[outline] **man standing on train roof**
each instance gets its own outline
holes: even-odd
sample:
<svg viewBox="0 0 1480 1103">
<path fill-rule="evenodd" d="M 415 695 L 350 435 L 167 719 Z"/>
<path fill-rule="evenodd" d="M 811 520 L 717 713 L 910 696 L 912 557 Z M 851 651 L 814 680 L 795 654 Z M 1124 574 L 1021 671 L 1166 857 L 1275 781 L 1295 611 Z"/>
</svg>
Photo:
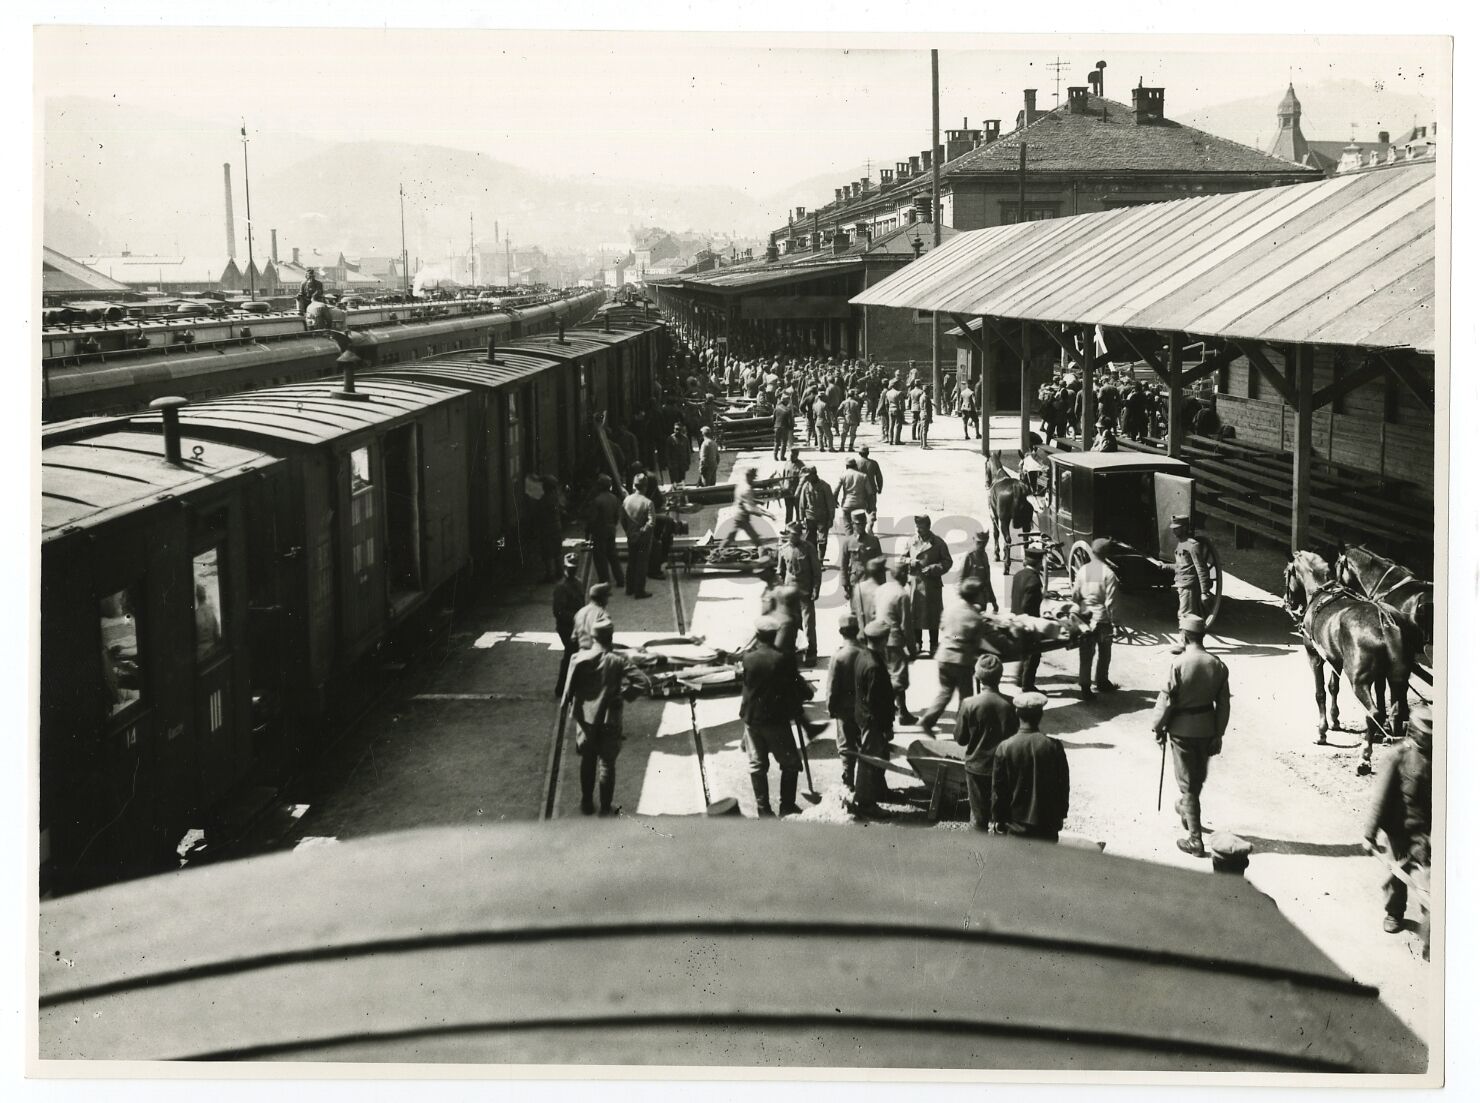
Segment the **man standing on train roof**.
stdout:
<svg viewBox="0 0 1480 1103">
<path fill-rule="evenodd" d="M 571 660 L 580 648 L 575 626 L 576 618 L 583 606 L 583 591 L 578 578 L 579 556 L 573 552 L 564 556 L 563 575 L 554 587 L 552 595 L 552 609 L 557 634 L 564 648 L 554 691 L 555 700 L 560 700 Z"/>
<path fill-rule="evenodd" d="M 860 628 L 856 616 L 851 611 L 841 614 L 838 629 L 843 642 L 829 662 L 825 696 L 829 716 L 834 720 L 838 753 L 842 763 L 842 779 L 845 788 L 853 789 L 857 762 L 856 756 L 860 746 L 860 730 L 857 718 L 857 673 L 868 652 L 859 637 Z"/>
<path fill-rule="evenodd" d="M 603 583 L 615 579 L 616 585 L 625 585 L 624 576 L 616 550 L 615 537 L 623 516 L 622 503 L 612 491 L 613 482 L 610 476 L 604 473 L 597 476 L 597 491 L 590 503 L 587 514 L 588 537 L 592 545 L 593 561 L 599 578 Z"/>
<path fill-rule="evenodd" d="M 593 646 L 592 626 L 600 619 L 610 619 L 608 608 L 611 591 L 610 584 L 603 582 L 592 584 L 587 591 L 587 603 L 578 609 L 573 619 L 572 625 L 577 651 L 587 650 Z"/>
<path fill-rule="evenodd" d="M 626 593 L 637 600 L 652 596 L 647 590 L 648 558 L 651 552 L 655 525 L 655 515 L 652 502 L 644 492 L 647 480 L 644 476 L 622 502 L 623 522 L 628 544 L 628 559 L 626 573 Z"/>
<path fill-rule="evenodd" d="M 323 291 L 314 293 L 305 313 L 305 325 L 308 330 L 327 330 L 331 328 L 331 320 L 330 309 L 325 301 Z"/>
<path fill-rule="evenodd" d="M 815 548 L 803 539 L 803 525 L 797 521 L 787 526 L 787 542 L 780 550 L 778 557 L 779 577 L 783 583 L 796 588 L 799 595 L 801 626 L 807 640 L 804 661 L 809 666 L 815 664 L 817 656 L 817 636 L 815 602 L 820 593 L 821 583 L 821 570 Z"/>
<path fill-rule="evenodd" d="M 310 302 L 314 300 L 315 296 L 321 295 L 324 287 L 315 274 L 315 268 L 306 268 L 306 275 L 300 286 L 297 296 L 300 314 L 304 314 Z"/>
<path fill-rule="evenodd" d="M 966 748 L 964 758 L 972 827 L 981 832 L 989 832 L 991 825 L 991 793 L 994 758 L 998 746 L 1018 730 L 1018 720 L 1011 702 L 999 692 L 1003 664 L 995 654 L 983 653 L 975 661 L 970 672 L 981 691 L 964 697 L 958 710 L 954 732 L 955 742 Z"/>
<path fill-rule="evenodd" d="M 939 688 L 936 698 L 920 717 L 920 726 L 927 736 L 933 737 L 935 725 L 955 695 L 964 703 L 973 693 L 974 668 L 980 648 L 984 622 L 981 614 L 983 593 L 976 579 L 966 578 L 960 583 L 958 599 L 947 603 L 941 620 L 940 643 L 935 656 Z"/>
<path fill-rule="evenodd" d="M 742 744 L 748 758 L 751 783 L 756 800 L 758 817 L 773 816 L 769 787 L 769 761 L 774 757 L 780 770 L 780 815 L 785 816 L 801 812 L 795 801 L 801 763 L 793 725 L 804 721 L 800 688 L 802 680 L 793 654 L 775 647 L 780 625 L 774 616 L 766 615 L 755 621 L 755 643 L 741 659 L 743 692 L 739 713 L 744 725 Z"/>
<path fill-rule="evenodd" d="M 996 832 L 1018 837 L 1057 842 L 1069 809 L 1070 791 L 1070 770 L 1062 741 L 1043 734 L 1039 729 L 1047 698 L 1035 692 L 1021 694 L 1011 702 L 1018 719 L 1019 730 L 997 746 L 993 761 L 992 780 L 992 814 Z"/>
<path fill-rule="evenodd" d="M 713 436 L 713 429 L 708 425 L 701 427 L 701 441 L 699 450 L 700 464 L 700 486 L 716 486 L 718 468 L 720 460 L 720 449 Z"/>
<path fill-rule="evenodd" d="M 922 631 L 928 632 L 931 653 L 938 647 L 940 622 L 943 610 L 944 576 L 953 566 L 953 558 L 945 541 L 932 531 L 932 520 L 926 515 L 916 515 L 914 519 L 916 533 L 906 550 L 906 557 L 919 569 L 912 587 L 912 603 L 915 616 L 915 637 L 917 649 Z"/>
<path fill-rule="evenodd" d="M 691 443 L 687 429 L 681 422 L 675 422 L 671 436 L 666 439 L 666 463 L 672 484 L 679 485 L 686 481 L 691 460 Z"/>
<path fill-rule="evenodd" d="M 1098 538 L 1091 543 L 1091 557 L 1075 575 L 1071 593 L 1087 626 L 1081 638 L 1079 679 L 1081 696 L 1086 699 L 1093 697 L 1095 690 L 1111 693 L 1119 687 L 1108 679 L 1114 633 L 1114 615 L 1118 584 L 1117 575 L 1104 557 L 1111 545 L 1107 538 Z M 1095 685 L 1091 689 L 1091 670 L 1093 664 Z"/>
<path fill-rule="evenodd" d="M 978 583 L 982 609 L 989 607 L 994 614 L 1000 610 L 991 579 L 992 573 L 992 564 L 988 547 L 990 536 L 987 530 L 980 530 L 974 536 L 975 547 L 964 556 L 960 578 L 962 583 L 969 579 L 974 580 Z"/>
<path fill-rule="evenodd" d="M 1178 620 L 1184 642 L 1171 666 L 1166 684 L 1159 695 L 1152 724 L 1158 744 L 1169 739 L 1177 782 L 1182 795 L 1176 805 L 1188 837 L 1176 840 L 1178 848 L 1189 855 L 1205 857 L 1200 795 L 1208 774 L 1209 760 L 1221 751 L 1222 741 L 1228 725 L 1231 710 L 1227 668 L 1220 659 L 1204 650 L 1205 621 L 1198 615 L 1185 615 Z"/>
<path fill-rule="evenodd" d="M 861 463 L 857 457 L 849 457 L 845 462 L 845 468 L 834 491 L 834 497 L 844 516 L 845 533 L 852 534 L 854 515 L 861 510 L 866 516 L 876 508 L 876 494 L 872 481 L 861 469 Z"/>
<path fill-rule="evenodd" d="M 1173 555 L 1174 584 L 1178 594 L 1178 617 L 1193 616 L 1204 617 L 1213 600 L 1212 585 L 1202 542 L 1193 534 L 1190 515 L 1180 514 L 1171 518 L 1170 527 L 1177 542 Z M 1172 649 L 1172 654 L 1180 654 L 1183 649 L 1181 644 Z"/>
<path fill-rule="evenodd" d="M 1015 615 L 1040 617 L 1043 589 L 1041 573 L 1044 551 L 1040 546 L 1030 545 L 1024 549 L 1024 565 L 1015 572 L 1011 580 L 1010 603 L 1010 612 Z M 1027 648 L 1017 667 L 1016 679 L 1021 693 L 1036 691 L 1036 677 L 1041 657 L 1037 647 Z"/>
<path fill-rule="evenodd" d="M 565 698 L 576 722 L 576 747 L 580 760 L 581 813 L 590 816 L 598 811 L 595 798 L 599 790 L 599 813 L 604 816 L 620 814 L 620 809 L 613 804 L 616 779 L 615 764 L 623 742 L 623 702 L 635 695 L 627 659 L 613 648 L 613 624 L 604 616 L 591 625 L 593 646 L 577 655 L 572 662 Z"/>
</svg>

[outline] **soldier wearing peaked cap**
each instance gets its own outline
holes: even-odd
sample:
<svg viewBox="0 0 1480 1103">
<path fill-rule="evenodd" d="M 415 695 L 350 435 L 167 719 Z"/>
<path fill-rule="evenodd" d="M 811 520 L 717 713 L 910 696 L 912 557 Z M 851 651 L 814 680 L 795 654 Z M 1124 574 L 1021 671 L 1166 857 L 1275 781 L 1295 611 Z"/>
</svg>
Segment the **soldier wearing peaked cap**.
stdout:
<svg viewBox="0 0 1480 1103">
<path fill-rule="evenodd" d="M 869 562 L 883 553 L 878 538 L 868 530 L 868 512 L 863 509 L 856 509 L 853 514 L 848 535 L 843 538 L 840 562 L 840 573 L 845 594 L 851 601 L 855 590 L 866 575 Z M 858 615 L 856 607 L 853 612 Z"/>
<path fill-rule="evenodd" d="M 842 764 L 842 776 L 845 787 L 852 789 L 854 785 L 856 756 L 860 746 L 860 730 L 856 713 L 857 674 L 860 666 L 867 658 L 866 648 L 860 638 L 860 626 L 854 613 L 846 612 L 839 619 L 839 632 L 843 639 L 842 645 L 833 655 L 828 668 L 826 697 L 829 716 L 833 718 L 837 731 L 837 745 Z"/>
<path fill-rule="evenodd" d="M 1044 550 L 1036 544 L 1024 548 L 1024 565 L 1015 572 L 1011 580 L 1010 601 L 1010 612 L 1015 615 L 1040 616 L 1043 593 L 1043 586 L 1041 573 Z M 1041 654 L 1035 647 L 1028 651 L 1017 665 L 1016 678 L 1020 691 L 1025 693 L 1034 691 Z"/>
<path fill-rule="evenodd" d="M 887 759 L 894 730 L 894 689 L 886 662 L 886 646 L 892 630 L 886 621 L 876 619 L 867 623 L 863 630 L 867 647 L 854 666 L 855 720 L 858 727 L 861 753 L 874 758 Z M 859 759 L 854 773 L 855 797 L 849 807 L 856 815 L 879 815 L 878 802 L 891 795 L 881 768 Z"/>
<path fill-rule="evenodd" d="M 1226 664 L 1202 648 L 1206 624 L 1201 617 L 1189 615 L 1180 619 L 1183 648 L 1171 666 L 1166 684 L 1161 691 L 1153 717 L 1153 728 L 1158 742 L 1169 739 L 1180 796 L 1176 805 L 1188 837 L 1176 840 L 1179 850 L 1198 857 L 1205 857 L 1200 797 L 1207 776 L 1210 758 L 1219 753 L 1230 716 L 1230 696 Z"/>
<path fill-rule="evenodd" d="M 1074 576 L 1071 593 L 1087 623 L 1087 629 L 1081 639 L 1079 679 L 1081 694 L 1086 700 L 1094 695 L 1091 686 L 1091 669 L 1093 665 L 1096 690 L 1109 692 L 1119 688 L 1108 678 L 1114 635 L 1114 617 L 1118 584 L 1117 575 L 1105 557 L 1111 542 L 1105 538 L 1096 538 L 1090 546 L 1091 556 Z"/>
<path fill-rule="evenodd" d="M 997 747 L 1017 731 L 1018 721 L 1011 702 L 998 690 L 1003 669 L 1000 659 L 995 654 L 987 653 L 977 657 L 973 674 L 983 689 L 962 702 L 958 712 L 954 735 L 956 742 L 966 748 L 964 759 L 973 828 L 986 833 L 991 827 L 992 774 Z"/>
<path fill-rule="evenodd" d="M 578 650 L 586 650 L 593 646 L 592 626 L 598 619 L 610 617 L 607 608 L 611 593 L 611 585 L 602 581 L 591 586 L 587 592 L 587 603 L 578 610 L 573 619 L 573 631 L 575 635 Z"/>
<path fill-rule="evenodd" d="M 1000 744 L 993 760 L 992 783 L 992 815 L 998 831 L 1014 836 L 1057 842 L 1069 809 L 1070 795 L 1070 770 L 1063 743 L 1041 732 L 1040 723 L 1047 700 L 1040 692 L 1022 693 L 1011 702 L 1019 724 L 1018 731 Z"/>
<path fill-rule="evenodd" d="M 592 646 L 578 654 L 572 661 L 563 703 L 569 706 L 577 727 L 576 746 L 580 761 L 581 810 L 586 816 L 598 812 L 596 797 L 599 790 L 599 812 L 604 816 L 617 814 L 621 810 L 613 804 L 616 777 L 615 764 L 623 742 L 623 702 L 636 694 L 627 659 L 613 648 L 613 624 L 603 611 L 590 625 Z"/>
<path fill-rule="evenodd" d="M 1204 616 L 1213 599 L 1211 577 L 1207 564 L 1205 549 L 1200 539 L 1193 533 L 1191 517 L 1184 514 L 1172 516 L 1169 526 L 1177 541 L 1173 556 L 1174 583 L 1178 596 L 1178 616 Z M 1182 646 L 1173 647 L 1173 654 L 1181 653 Z"/>
<path fill-rule="evenodd" d="M 742 658 L 743 694 L 739 713 L 744 725 L 742 744 L 747 754 L 758 817 L 774 816 L 770 800 L 769 762 L 774 757 L 780 770 L 780 813 L 784 816 L 801 812 L 795 801 L 801 761 L 792 726 L 803 719 L 802 681 L 793 653 L 775 646 L 782 624 L 768 613 L 755 622 L 755 643 Z"/>
<path fill-rule="evenodd" d="M 583 593 L 577 574 L 579 566 L 579 556 L 567 553 L 563 561 L 563 575 L 554 588 L 552 595 L 552 610 L 558 636 L 563 646 L 563 652 L 554 693 L 555 699 L 559 699 L 563 690 L 571 658 L 579 650 L 575 629 L 575 619 L 583 604 Z"/>
</svg>

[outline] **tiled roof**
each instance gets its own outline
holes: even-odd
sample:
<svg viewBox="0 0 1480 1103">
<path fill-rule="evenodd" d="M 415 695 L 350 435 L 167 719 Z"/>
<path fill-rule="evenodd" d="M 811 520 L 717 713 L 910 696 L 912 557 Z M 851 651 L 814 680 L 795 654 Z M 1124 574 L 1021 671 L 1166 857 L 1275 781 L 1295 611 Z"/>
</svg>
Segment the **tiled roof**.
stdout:
<svg viewBox="0 0 1480 1103">
<path fill-rule="evenodd" d="M 1266 173 L 1293 178 L 1313 170 L 1163 117 L 1137 125 L 1135 109 L 1112 100 L 1090 96 L 1085 114 L 1072 114 L 1066 103 L 991 144 L 970 151 L 943 166 L 943 177 L 1018 172 L 1020 143 L 1028 143 L 1028 172 Z"/>
</svg>

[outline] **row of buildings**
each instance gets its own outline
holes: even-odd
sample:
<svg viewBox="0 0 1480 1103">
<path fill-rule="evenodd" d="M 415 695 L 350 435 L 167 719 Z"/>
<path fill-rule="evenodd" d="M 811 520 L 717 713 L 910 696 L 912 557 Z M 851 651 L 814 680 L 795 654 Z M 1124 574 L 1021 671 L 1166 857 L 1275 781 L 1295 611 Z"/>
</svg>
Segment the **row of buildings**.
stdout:
<svg viewBox="0 0 1480 1103">
<path fill-rule="evenodd" d="M 1129 105 L 1106 97 L 1095 84 L 1069 87 L 1066 102 L 1050 110 L 1038 109 L 1036 90 L 1026 89 L 1011 130 L 1004 133 L 999 117 L 944 131 L 944 142 L 835 189 L 834 201 L 812 211 L 798 205 L 772 230 L 766 255 L 700 272 L 697 268 L 646 280 L 664 306 L 713 337 L 833 355 L 865 355 L 889 365 L 932 357 L 932 318 L 890 309 L 849 305 L 849 300 L 931 247 L 937 218 L 945 238 L 954 232 L 1316 180 L 1376 163 L 1434 157 L 1433 134 L 1424 127 L 1402 139 L 1330 154 L 1325 143 L 1309 143 L 1300 132 L 1300 108 L 1292 87 L 1277 108 L 1280 128 L 1270 152 L 1262 151 L 1177 122 L 1168 115 L 1167 89 L 1138 85 L 1130 90 Z M 940 210 L 932 210 L 932 173 L 939 162 Z"/>
<path fill-rule="evenodd" d="M 117 254 L 80 257 L 75 260 L 130 291 L 153 291 L 183 293 L 255 289 L 257 294 L 274 296 L 295 293 L 311 268 L 327 290 L 364 292 L 399 289 L 403 284 L 400 258 L 368 256 L 347 259 L 342 252 L 313 250 L 305 254 L 295 246 L 288 260 L 277 257 L 275 244 L 267 259 L 253 263 L 229 256 L 136 254 L 126 251 Z"/>
</svg>

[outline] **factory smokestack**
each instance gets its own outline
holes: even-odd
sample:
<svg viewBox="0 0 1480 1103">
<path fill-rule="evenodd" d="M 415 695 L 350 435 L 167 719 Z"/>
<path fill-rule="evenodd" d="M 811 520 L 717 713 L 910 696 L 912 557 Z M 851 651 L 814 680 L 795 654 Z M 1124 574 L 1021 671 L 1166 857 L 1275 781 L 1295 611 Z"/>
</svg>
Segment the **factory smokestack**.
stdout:
<svg viewBox="0 0 1480 1103">
<path fill-rule="evenodd" d="M 271 259 L 274 263 L 278 263 L 278 252 L 277 233 L 276 229 L 271 229 Z"/>
<path fill-rule="evenodd" d="M 223 163 L 225 207 L 225 222 L 227 253 L 230 259 L 235 259 L 235 246 L 234 217 L 232 193 L 230 163 Z"/>
</svg>

